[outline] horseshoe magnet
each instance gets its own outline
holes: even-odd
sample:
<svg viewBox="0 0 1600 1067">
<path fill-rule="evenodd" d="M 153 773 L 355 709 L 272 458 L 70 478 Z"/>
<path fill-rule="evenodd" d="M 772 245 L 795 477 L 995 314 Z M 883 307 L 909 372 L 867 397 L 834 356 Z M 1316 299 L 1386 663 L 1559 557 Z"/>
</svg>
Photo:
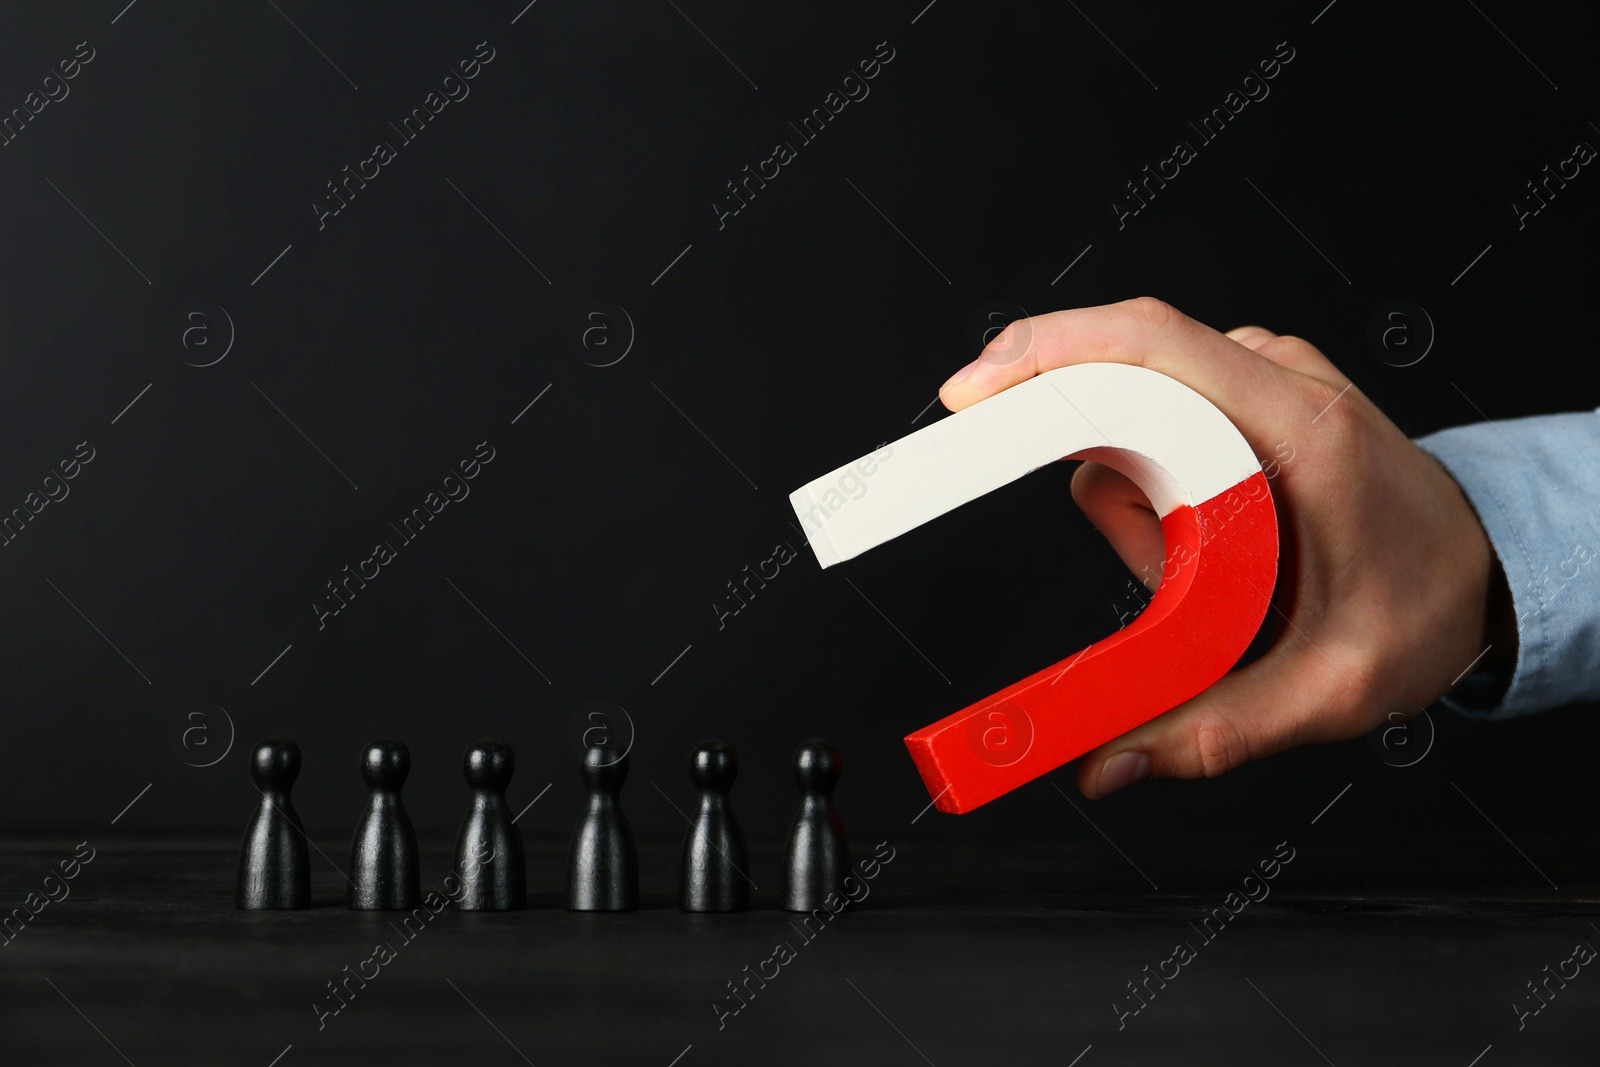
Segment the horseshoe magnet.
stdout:
<svg viewBox="0 0 1600 1067">
<path fill-rule="evenodd" d="M 1158 372 L 1126 364 L 1092 363 L 1058 368 L 1026 380 L 796 489 L 789 498 L 821 567 L 834 566 L 1059 459 L 1092 459 L 1122 472 L 1141 488 L 1160 517 L 1166 554 L 1160 586 L 1145 609 L 1125 628 L 906 737 L 904 741 L 937 808 L 964 814 L 1191 699 L 1223 676 L 1243 653 L 1266 614 L 1278 563 L 1277 523 L 1267 479 L 1247 442 L 1223 413 L 1197 392 Z"/>
</svg>

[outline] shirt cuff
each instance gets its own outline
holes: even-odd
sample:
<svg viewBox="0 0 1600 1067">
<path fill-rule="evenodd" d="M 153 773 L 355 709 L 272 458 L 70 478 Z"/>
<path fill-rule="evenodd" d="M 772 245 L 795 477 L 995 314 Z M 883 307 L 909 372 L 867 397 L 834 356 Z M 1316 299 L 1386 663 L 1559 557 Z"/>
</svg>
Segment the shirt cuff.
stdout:
<svg viewBox="0 0 1600 1067">
<path fill-rule="evenodd" d="M 1461 681 L 1442 701 L 1468 717 L 1501 719 L 1600 698 L 1600 412 L 1583 412 L 1493 422 L 1449 429 L 1414 442 L 1435 458 L 1456 481 L 1475 510 L 1504 571 L 1513 602 L 1519 648 L 1511 680 L 1484 670 Z"/>
</svg>

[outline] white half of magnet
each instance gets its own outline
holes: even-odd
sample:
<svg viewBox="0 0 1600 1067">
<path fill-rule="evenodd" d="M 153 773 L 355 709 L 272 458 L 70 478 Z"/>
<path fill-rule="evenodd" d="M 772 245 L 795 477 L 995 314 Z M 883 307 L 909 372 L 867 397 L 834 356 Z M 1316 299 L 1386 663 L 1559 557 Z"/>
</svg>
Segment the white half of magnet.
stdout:
<svg viewBox="0 0 1600 1067">
<path fill-rule="evenodd" d="M 1197 392 L 1162 373 L 1127 364 L 1089 363 L 1055 369 L 1033 377 L 816 479 L 790 494 L 790 501 L 822 568 L 847 560 L 1055 461 L 1070 457 L 1092 459 L 1122 471 L 1142 489 L 1161 517 L 1181 505 L 1198 506 L 1262 470 L 1248 443 L 1222 412 Z"/>
</svg>

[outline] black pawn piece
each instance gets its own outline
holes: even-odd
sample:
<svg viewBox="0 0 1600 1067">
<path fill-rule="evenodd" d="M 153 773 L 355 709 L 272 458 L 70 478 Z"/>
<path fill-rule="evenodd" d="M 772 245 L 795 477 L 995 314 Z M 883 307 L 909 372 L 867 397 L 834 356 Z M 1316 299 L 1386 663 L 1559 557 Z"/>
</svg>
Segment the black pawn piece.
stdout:
<svg viewBox="0 0 1600 1067">
<path fill-rule="evenodd" d="M 466 750 L 463 767 L 466 780 L 472 792 L 472 805 L 459 828 L 455 845 L 455 871 L 462 887 L 454 906 L 461 910 L 519 910 L 526 907 L 524 853 L 521 839 L 503 795 L 514 772 L 514 756 L 511 747 L 500 740 L 486 739 L 475 742 Z"/>
<path fill-rule="evenodd" d="M 834 745 L 817 737 L 805 742 L 797 749 L 794 759 L 795 781 L 801 792 L 801 801 L 790 828 L 787 845 L 783 907 L 793 912 L 810 912 L 823 905 L 824 897 L 841 892 L 841 882 L 850 869 L 845 830 L 832 799 L 841 771 L 841 757 Z"/>
<path fill-rule="evenodd" d="M 638 907 L 638 870 L 634 836 L 620 805 L 619 793 L 625 781 L 628 767 L 626 754 L 617 756 L 614 746 L 592 745 L 586 750 L 580 772 L 589 794 L 587 810 L 573 833 L 568 875 L 568 909 L 575 911 L 631 911 Z"/>
<path fill-rule="evenodd" d="M 690 912 L 732 912 L 748 909 L 750 901 L 747 858 L 743 836 L 728 795 L 737 775 L 737 756 L 734 748 L 719 740 L 707 740 L 695 748 L 691 776 L 700 793 L 698 811 L 683 846 L 681 908 Z"/>
<path fill-rule="evenodd" d="M 251 910 L 302 909 L 310 907 L 309 860 L 306 835 L 289 793 L 301 767 L 300 749 L 289 740 L 270 740 L 259 743 L 252 755 L 251 774 L 262 797 L 242 840 L 237 885 L 236 908 Z"/>
<path fill-rule="evenodd" d="M 413 828 L 399 795 L 409 772 L 410 759 L 407 747 L 399 741 L 381 740 L 368 745 L 362 758 L 362 775 L 370 791 L 369 803 L 353 837 L 348 905 L 352 910 L 414 910 L 421 902 L 418 849 Z"/>
</svg>

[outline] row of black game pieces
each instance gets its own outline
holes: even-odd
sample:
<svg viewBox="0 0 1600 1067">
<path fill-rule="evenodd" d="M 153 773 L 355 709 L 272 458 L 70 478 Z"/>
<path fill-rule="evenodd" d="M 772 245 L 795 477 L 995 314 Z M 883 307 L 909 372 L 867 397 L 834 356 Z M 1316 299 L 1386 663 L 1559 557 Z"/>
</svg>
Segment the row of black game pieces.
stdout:
<svg viewBox="0 0 1600 1067">
<path fill-rule="evenodd" d="M 459 910 L 515 910 L 527 907 L 523 844 L 503 794 L 515 770 L 512 748 L 500 740 L 485 739 L 468 746 L 462 763 L 472 802 L 455 839 L 453 872 L 444 879 L 442 896 Z M 300 769 L 300 749 L 290 740 L 268 740 L 255 747 L 250 768 L 262 799 L 242 838 L 235 906 L 249 910 L 298 909 L 310 907 L 308 838 L 289 794 Z M 351 842 L 348 907 L 359 910 L 411 910 L 423 904 L 416 837 L 399 795 L 410 769 L 409 751 L 401 741 L 381 740 L 367 746 L 360 766 L 371 797 Z M 696 746 L 690 772 L 700 800 L 683 844 L 680 907 L 689 912 L 734 912 L 749 908 L 751 884 L 744 839 L 728 795 L 738 772 L 735 749 L 716 739 Z M 568 866 L 567 908 L 577 911 L 628 911 L 638 907 L 638 869 L 635 842 L 618 797 L 627 774 L 627 755 L 596 744 L 585 751 L 580 773 L 588 792 L 588 805 L 573 834 Z M 845 832 L 831 798 L 842 767 L 838 749 L 822 739 L 809 739 L 796 750 L 793 768 L 802 799 L 788 834 L 782 904 L 787 911 L 811 912 L 836 890 L 850 867 Z"/>
</svg>

